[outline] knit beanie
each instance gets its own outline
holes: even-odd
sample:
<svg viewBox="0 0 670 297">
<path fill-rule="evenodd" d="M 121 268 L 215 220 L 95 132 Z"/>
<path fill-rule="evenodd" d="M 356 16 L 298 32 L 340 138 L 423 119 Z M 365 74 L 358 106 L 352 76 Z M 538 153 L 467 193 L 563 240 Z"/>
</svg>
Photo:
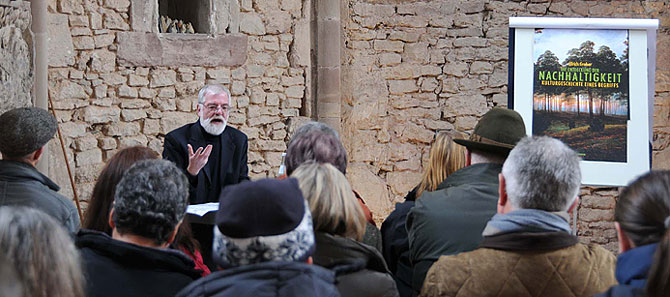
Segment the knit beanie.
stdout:
<svg viewBox="0 0 670 297">
<path fill-rule="evenodd" d="M 214 228 L 213 257 L 218 264 L 225 268 L 275 261 L 284 261 L 305 262 L 314 251 L 315 243 L 311 213 L 299 187 L 297 180 L 292 178 L 282 180 L 272 179 L 265 179 L 228 186 L 223 191 L 219 200 L 219 209 L 216 216 L 216 222 L 217 228 Z"/>
</svg>

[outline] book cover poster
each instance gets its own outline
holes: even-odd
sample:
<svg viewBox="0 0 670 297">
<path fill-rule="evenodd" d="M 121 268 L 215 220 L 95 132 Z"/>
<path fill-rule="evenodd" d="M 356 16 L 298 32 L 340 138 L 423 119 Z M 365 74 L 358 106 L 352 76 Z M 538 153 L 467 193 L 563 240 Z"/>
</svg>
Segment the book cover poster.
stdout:
<svg viewBox="0 0 670 297">
<path fill-rule="evenodd" d="M 628 30 L 558 29 L 536 29 L 534 36 L 534 47 L 533 118 L 532 127 L 534 135 L 546 135 L 560 139 L 576 151 L 586 161 L 627 162 L 627 122 L 629 118 Z"/>
</svg>

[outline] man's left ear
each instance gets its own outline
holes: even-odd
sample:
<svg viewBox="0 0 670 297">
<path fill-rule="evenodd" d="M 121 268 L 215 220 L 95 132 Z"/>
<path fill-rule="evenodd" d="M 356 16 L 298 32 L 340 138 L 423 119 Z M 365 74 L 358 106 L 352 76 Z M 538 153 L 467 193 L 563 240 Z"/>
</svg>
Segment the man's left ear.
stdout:
<svg viewBox="0 0 670 297">
<path fill-rule="evenodd" d="M 508 197 L 506 191 L 506 182 L 504 177 L 502 173 L 499 173 L 498 177 L 499 179 L 499 198 L 497 208 L 497 212 L 502 214 L 506 205 L 508 202 Z"/>
<path fill-rule="evenodd" d="M 108 223 L 112 230 L 113 229 L 115 228 L 115 223 L 114 225 L 113 218 L 114 208 L 112 207 L 109 214 L 108 219 Z"/>
<path fill-rule="evenodd" d="M 568 213 L 572 213 L 576 208 L 579 203 L 580 198 L 578 197 L 576 197 L 574 201 L 571 205 L 568 210 Z"/>
<path fill-rule="evenodd" d="M 168 245 L 173 243 L 175 239 L 177 234 L 180 227 L 183 222 L 183 220 L 178 223 L 173 231 L 170 235 L 167 241 L 167 243 Z"/>
</svg>

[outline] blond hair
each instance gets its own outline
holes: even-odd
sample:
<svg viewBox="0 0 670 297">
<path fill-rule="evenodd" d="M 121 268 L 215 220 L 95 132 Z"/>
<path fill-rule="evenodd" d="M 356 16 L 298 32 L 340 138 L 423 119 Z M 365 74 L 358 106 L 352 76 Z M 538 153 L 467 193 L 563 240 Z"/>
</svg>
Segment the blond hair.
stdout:
<svg viewBox="0 0 670 297">
<path fill-rule="evenodd" d="M 430 150 L 430 155 L 427 167 L 424 172 L 420 183 L 417 190 L 416 197 L 418 198 L 422 195 L 424 191 L 435 191 L 440 183 L 442 183 L 449 175 L 465 166 L 466 162 L 466 151 L 464 147 L 455 143 L 450 135 L 445 132 L 439 132 L 434 140 Z"/>
<path fill-rule="evenodd" d="M 307 162 L 298 167 L 291 175 L 299 181 L 299 185 L 302 192 L 309 205 L 312 214 L 314 230 L 318 232 L 323 232 L 358 240 L 362 238 L 365 231 L 365 216 L 345 176 L 331 164 L 325 163 Z"/>
</svg>

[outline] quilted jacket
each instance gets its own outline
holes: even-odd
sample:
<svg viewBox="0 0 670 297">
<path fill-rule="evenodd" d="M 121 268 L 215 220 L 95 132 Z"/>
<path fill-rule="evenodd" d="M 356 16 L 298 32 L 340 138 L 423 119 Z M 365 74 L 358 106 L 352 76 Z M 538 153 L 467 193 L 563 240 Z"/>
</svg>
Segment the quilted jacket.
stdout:
<svg viewBox="0 0 670 297">
<path fill-rule="evenodd" d="M 616 282 L 614 275 L 615 261 L 614 255 L 598 245 L 586 245 L 578 243 L 575 237 L 563 232 L 548 232 L 546 233 L 516 233 L 496 236 L 492 238 L 485 237 L 481 248 L 473 251 L 450 256 L 443 256 L 431 267 L 425 280 L 420 296 L 477 296 L 552 297 L 591 296 L 605 291 Z"/>
</svg>

